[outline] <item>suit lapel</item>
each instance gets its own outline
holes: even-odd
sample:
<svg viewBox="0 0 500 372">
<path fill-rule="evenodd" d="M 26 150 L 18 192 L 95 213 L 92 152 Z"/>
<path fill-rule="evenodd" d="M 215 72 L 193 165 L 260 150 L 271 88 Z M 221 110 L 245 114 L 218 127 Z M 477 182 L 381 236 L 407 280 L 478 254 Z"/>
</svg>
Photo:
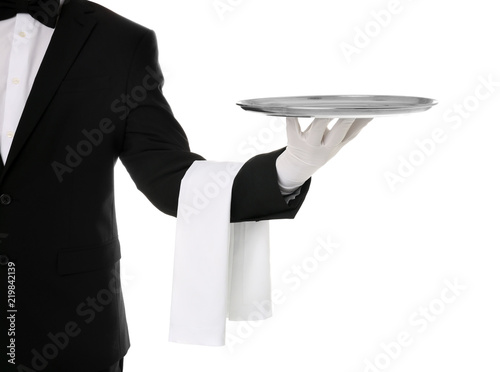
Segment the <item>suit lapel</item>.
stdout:
<svg viewBox="0 0 500 372">
<path fill-rule="evenodd" d="M 35 80 L 23 112 L 5 165 L 0 167 L 0 181 L 13 163 L 20 152 L 48 106 L 76 57 L 88 38 L 96 22 L 92 14 L 91 4 L 85 1 L 77 0 L 70 0 L 62 8 L 59 20 Z"/>
</svg>

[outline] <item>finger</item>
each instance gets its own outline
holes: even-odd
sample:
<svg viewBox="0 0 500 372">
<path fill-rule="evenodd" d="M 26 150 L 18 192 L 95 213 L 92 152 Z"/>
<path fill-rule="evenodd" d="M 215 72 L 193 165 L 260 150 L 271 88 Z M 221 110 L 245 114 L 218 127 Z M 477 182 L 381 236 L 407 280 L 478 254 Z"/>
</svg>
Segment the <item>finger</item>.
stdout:
<svg viewBox="0 0 500 372">
<path fill-rule="evenodd" d="M 347 143 L 357 136 L 360 132 L 372 119 L 373 118 L 360 118 L 355 120 L 349 129 L 344 138 L 342 142 L 343 144 Z"/>
<path fill-rule="evenodd" d="M 326 118 L 315 118 L 311 123 L 304 133 L 307 133 L 307 142 L 312 145 L 318 145 L 322 143 L 325 134 L 328 130 L 327 128 L 332 119 Z"/>
<path fill-rule="evenodd" d="M 297 117 L 286 117 L 287 135 L 289 142 L 291 138 L 300 138 L 302 133 L 301 130 L 298 119 Z"/>
<path fill-rule="evenodd" d="M 340 144 L 345 137 L 349 130 L 351 126 L 355 120 L 354 118 L 340 118 L 328 133 L 325 134 L 324 143 L 329 146 L 336 146 Z"/>
</svg>

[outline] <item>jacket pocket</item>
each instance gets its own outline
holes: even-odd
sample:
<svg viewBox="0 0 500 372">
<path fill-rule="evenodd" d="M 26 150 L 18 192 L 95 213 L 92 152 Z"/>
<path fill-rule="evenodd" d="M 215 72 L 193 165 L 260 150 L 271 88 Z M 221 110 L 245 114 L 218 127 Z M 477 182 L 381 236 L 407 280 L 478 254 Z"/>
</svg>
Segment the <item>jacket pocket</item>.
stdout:
<svg viewBox="0 0 500 372">
<path fill-rule="evenodd" d="M 104 76 L 102 77 L 93 77 L 81 79 L 76 79 L 64 80 L 61 84 L 59 91 L 67 93 L 72 92 L 77 92 L 97 90 L 105 89 L 109 87 L 109 76 Z"/>
<path fill-rule="evenodd" d="M 58 254 L 57 269 L 59 275 L 66 275 L 103 269 L 110 266 L 116 262 L 121 258 L 119 239 L 117 237 L 105 243 L 98 245 L 87 247 L 61 249 Z"/>
</svg>

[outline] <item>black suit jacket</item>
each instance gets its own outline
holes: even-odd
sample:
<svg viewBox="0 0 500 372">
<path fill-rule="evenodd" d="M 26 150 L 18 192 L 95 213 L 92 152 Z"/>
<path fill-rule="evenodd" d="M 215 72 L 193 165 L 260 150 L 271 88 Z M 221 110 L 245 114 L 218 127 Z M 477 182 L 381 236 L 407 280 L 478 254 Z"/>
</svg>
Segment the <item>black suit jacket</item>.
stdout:
<svg viewBox="0 0 500 372">
<path fill-rule="evenodd" d="M 63 6 L 59 21 L 22 115 L 6 164 L 0 164 L 0 249 L 2 341 L 2 371 L 7 370 L 9 358 L 26 367 L 15 371 L 86 372 L 103 369 L 124 356 L 129 346 L 129 341 L 119 275 L 120 253 L 113 192 L 113 168 L 119 157 L 137 186 L 158 209 L 172 216 L 176 215 L 180 181 L 192 162 L 204 158 L 190 151 L 187 139 L 161 92 L 163 79 L 158 62 L 155 36 L 152 31 L 123 18 L 96 4 L 83 0 L 71 0 Z M 310 185 L 304 185 L 300 196 L 287 205 L 281 195 L 276 182 L 275 159 L 282 150 L 253 157 L 243 166 L 234 183 L 231 216 L 232 222 L 279 218 L 294 218 Z"/>
</svg>

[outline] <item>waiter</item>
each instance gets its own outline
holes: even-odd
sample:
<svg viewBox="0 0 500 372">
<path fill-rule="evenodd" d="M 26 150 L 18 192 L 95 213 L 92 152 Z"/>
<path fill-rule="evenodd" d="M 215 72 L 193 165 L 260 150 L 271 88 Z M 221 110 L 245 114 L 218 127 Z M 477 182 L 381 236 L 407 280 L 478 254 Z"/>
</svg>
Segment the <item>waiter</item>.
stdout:
<svg viewBox="0 0 500 372">
<path fill-rule="evenodd" d="M 119 274 L 120 251 L 116 221 L 113 188 L 113 169 L 118 157 L 122 161 L 138 188 L 160 211 L 176 217 L 180 182 L 191 164 L 202 157 L 190 151 L 186 136 L 161 92 L 163 77 L 158 62 L 157 43 L 153 32 L 87 0 L 0 0 L 0 239 L 2 371 L 115 372 L 123 370 L 123 358 L 129 347 L 129 341 Z M 245 163 L 235 179 L 232 191 L 231 222 L 294 217 L 305 198 L 312 174 L 325 163 L 367 123 L 366 119 L 340 121 L 330 131 L 327 127 L 329 120 L 317 119 L 302 133 L 297 120 L 287 119 L 288 148 L 254 157 Z"/>
</svg>

